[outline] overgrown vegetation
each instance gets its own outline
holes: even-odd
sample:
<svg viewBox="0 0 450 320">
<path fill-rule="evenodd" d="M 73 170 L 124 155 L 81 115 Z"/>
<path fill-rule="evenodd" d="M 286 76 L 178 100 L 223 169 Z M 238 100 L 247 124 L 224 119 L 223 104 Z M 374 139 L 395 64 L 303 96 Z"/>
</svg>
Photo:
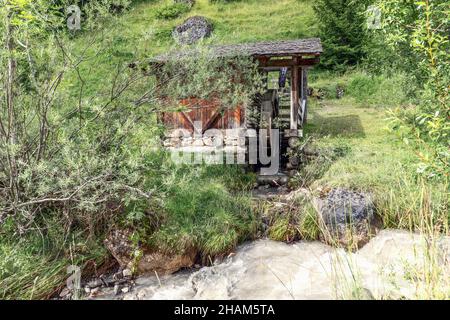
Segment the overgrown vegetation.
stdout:
<svg viewBox="0 0 450 320">
<path fill-rule="evenodd" d="M 165 190 L 166 196 L 164 203 L 160 226 L 155 233 L 149 235 L 147 242 L 153 246 L 169 252 L 182 252 L 190 247 L 196 249 L 203 257 L 206 262 L 209 258 L 224 254 L 230 251 L 241 241 L 252 238 L 258 227 L 255 215 L 253 214 L 250 199 L 244 192 L 252 187 L 254 182 L 246 185 L 234 194 L 227 188 L 225 180 L 230 176 L 242 175 L 241 168 L 235 168 L 234 175 L 230 168 L 225 167 L 221 169 L 199 168 L 195 170 L 190 169 L 173 173 L 173 180 L 168 183 Z M 203 182 L 198 185 L 199 181 Z"/>
<path fill-rule="evenodd" d="M 263 89 L 263 77 L 258 71 L 258 66 L 250 57 L 234 56 L 219 59 L 209 50 L 202 50 L 200 47 L 192 50 L 185 56 L 179 59 L 169 61 L 162 67 L 155 71 L 159 76 L 160 81 L 165 85 L 159 89 L 161 95 L 167 97 L 169 101 L 165 101 L 165 108 L 172 107 L 179 107 L 179 101 L 189 99 L 193 97 L 197 99 L 214 99 L 220 104 L 220 108 L 223 110 L 239 105 L 246 107 L 251 103 L 252 99 L 257 93 L 261 93 Z"/>
<path fill-rule="evenodd" d="M 159 19 L 174 19 L 189 11 L 190 7 L 186 4 L 182 3 L 172 3 L 174 4 L 165 5 L 161 7 L 156 10 L 156 17 Z"/>
<path fill-rule="evenodd" d="M 449 18 L 448 1 L 423 1 L 417 2 L 409 1 L 406 6 L 403 2 L 394 0 L 380 3 L 381 8 L 386 17 L 383 30 L 386 37 L 386 44 L 392 47 L 402 46 L 405 56 L 399 58 L 406 63 L 408 74 L 415 75 L 422 91 L 420 100 L 415 107 L 394 110 L 393 115 L 395 116 L 394 129 L 401 131 L 402 128 L 406 128 L 407 134 L 418 145 L 420 162 L 419 172 L 428 178 L 449 179 L 450 116 L 449 105 L 449 89 L 450 85 L 448 55 L 450 44 L 448 37 L 449 28 L 448 24 Z M 404 134 L 405 141 L 409 138 Z"/>
<path fill-rule="evenodd" d="M 215 174 L 208 168 L 185 167 L 178 169 L 172 165 L 168 155 L 154 150 L 158 146 L 161 129 L 156 123 L 156 112 L 159 107 L 154 101 L 155 81 L 140 69 L 129 68 L 129 60 L 121 56 L 105 69 L 116 70 L 104 79 L 100 85 L 90 88 L 89 75 L 99 67 L 94 62 L 116 52 L 116 40 L 101 32 L 106 25 L 119 18 L 111 11 L 109 2 L 88 5 L 85 10 L 87 33 L 83 35 L 83 45 L 76 42 L 73 35 L 58 27 L 61 22 L 56 10 L 53 19 L 39 20 L 49 7 L 47 2 L 22 2 L 6 1 L 1 8 L 3 39 L 7 49 L 2 54 L 2 85 L 4 89 L 0 114 L 0 160 L 2 164 L 0 176 L 0 213 L 2 253 L 6 255 L 2 270 L 3 297 L 28 297 L 29 291 L 20 291 L 18 277 L 25 281 L 35 281 L 33 295 L 38 298 L 64 277 L 69 261 L 79 264 L 95 258 L 98 245 L 111 228 L 122 223 L 136 228 L 145 220 L 150 231 L 142 235 L 156 250 L 177 251 L 192 246 L 206 257 L 220 254 L 232 249 L 239 241 L 252 237 L 255 224 L 248 198 L 237 194 L 236 186 L 240 179 L 226 180 L 227 176 L 236 175 L 234 169 L 227 167 Z M 41 278 L 33 278 L 34 273 L 29 272 L 33 261 L 42 261 Z M 72 237 L 87 249 L 70 251 Z M 9 256 L 13 253 L 20 256 L 13 265 Z M 215 70 L 217 83 L 225 83 Z M 41 239 L 45 246 L 41 250 L 39 242 L 34 238 Z M 237 96 L 237 92 L 230 92 L 230 96 Z M 99 22 L 90 24 L 94 18 Z M 224 78 L 231 73 L 223 73 Z"/>
<path fill-rule="evenodd" d="M 228 43 L 301 38 L 321 35 L 325 48 L 322 70 L 311 72 L 312 104 L 300 171 L 291 181 L 292 188 L 304 187 L 316 192 L 338 186 L 370 192 L 375 195 L 377 211 L 384 227 L 403 228 L 436 234 L 448 234 L 449 103 L 448 24 L 447 1 L 379 1 L 383 14 L 381 30 L 366 30 L 364 13 L 370 1 L 272 1 L 268 0 L 226 1 L 197 0 L 192 8 L 167 1 L 140 1 L 112 0 L 84 2 L 81 32 L 66 31 L 64 10 L 72 1 L 0 0 L 0 38 L 3 48 L 0 52 L 0 290 L 0 298 L 44 298 L 65 280 L 67 265 L 101 264 L 107 256 L 101 243 L 109 230 L 116 227 L 132 227 L 139 241 L 168 252 L 178 252 L 194 247 L 204 260 L 231 251 L 237 244 L 261 233 L 261 220 L 267 225 L 267 235 L 274 240 L 290 242 L 301 239 L 316 240 L 321 232 L 312 203 L 305 197 L 295 198 L 286 210 L 254 205 L 249 197 L 255 178 L 238 167 L 220 166 L 175 166 L 164 152 L 154 150 L 164 129 L 157 125 L 155 114 L 162 106 L 155 102 L 154 92 L 158 87 L 141 62 L 129 69 L 129 63 L 144 61 L 175 46 L 171 35 L 173 27 L 189 16 L 205 15 L 215 23 L 214 35 L 203 43 Z M 187 60 L 181 73 L 178 64 L 168 64 L 164 74 L 176 74 L 165 80 L 165 93 L 177 98 L 196 96 L 205 97 L 221 91 L 224 106 L 247 103 L 260 83 L 254 64 L 245 59 L 232 58 L 235 69 L 222 69 L 229 61 L 217 61 L 205 55 L 199 61 Z M 245 76 L 244 85 L 224 80 L 233 76 Z"/>
</svg>

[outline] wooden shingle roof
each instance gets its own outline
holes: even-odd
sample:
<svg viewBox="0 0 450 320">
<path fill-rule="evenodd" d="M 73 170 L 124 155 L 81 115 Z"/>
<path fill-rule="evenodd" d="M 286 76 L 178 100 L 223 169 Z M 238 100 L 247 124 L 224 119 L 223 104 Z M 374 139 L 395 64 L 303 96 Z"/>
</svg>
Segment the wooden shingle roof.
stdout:
<svg viewBox="0 0 450 320">
<path fill-rule="evenodd" d="M 294 56 L 309 55 L 319 56 L 323 51 L 320 39 L 318 38 L 310 38 L 308 39 L 276 41 L 272 41 L 251 43 L 213 46 L 209 47 L 212 55 L 216 57 L 244 56 L 265 57 Z M 193 56 L 200 51 L 197 49 L 188 49 L 184 50 L 171 52 L 152 58 L 152 62 L 159 63 L 163 63 L 172 60 L 176 60 Z"/>
</svg>

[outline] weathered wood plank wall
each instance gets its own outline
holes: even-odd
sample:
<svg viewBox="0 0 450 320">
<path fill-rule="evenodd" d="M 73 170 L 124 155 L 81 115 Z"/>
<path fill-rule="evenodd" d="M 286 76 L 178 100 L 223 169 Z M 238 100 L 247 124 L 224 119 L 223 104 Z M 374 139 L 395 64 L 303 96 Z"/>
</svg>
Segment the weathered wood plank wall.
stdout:
<svg viewBox="0 0 450 320">
<path fill-rule="evenodd" d="M 238 106 L 233 108 L 223 109 L 218 100 L 211 100 L 192 98 L 190 99 L 184 99 L 180 101 L 180 105 L 185 107 L 186 110 L 181 112 L 164 112 L 162 117 L 163 123 L 167 125 L 170 129 L 177 129 L 181 128 L 186 129 L 191 132 L 194 132 L 194 123 L 197 121 L 201 121 L 203 127 L 196 130 L 203 132 L 209 129 L 233 129 L 243 127 L 245 114 L 242 107 Z"/>
</svg>

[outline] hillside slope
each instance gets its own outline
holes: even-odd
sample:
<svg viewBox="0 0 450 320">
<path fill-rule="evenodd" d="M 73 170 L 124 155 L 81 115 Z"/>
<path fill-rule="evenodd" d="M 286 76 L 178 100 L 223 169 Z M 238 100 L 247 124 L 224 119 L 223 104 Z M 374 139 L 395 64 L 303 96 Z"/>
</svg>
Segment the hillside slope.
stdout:
<svg viewBox="0 0 450 320">
<path fill-rule="evenodd" d="M 263 0 L 255 0 L 239 1 L 228 3 L 211 3 L 207 0 L 197 0 L 195 5 L 187 12 L 174 19 L 166 19 L 158 18 L 158 12 L 173 2 L 172 0 L 156 1 L 148 1 L 144 0 L 133 4 L 130 10 L 118 16 L 111 22 L 106 30 L 101 30 L 95 34 L 82 32 L 76 34 L 73 44 L 74 52 L 80 54 L 86 54 L 90 57 L 80 67 L 83 74 L 90 74 L 84 79 L 86 92 L 94 94 L 109 84 L 111 80 L 111 75 L 118 67 L 134 61 L 145 60 L 153 56 L 175 48 L 176 44 L 172 38 L 172 30 L 189 17 L 199 15 L 205 16 L 213 23 L 214 29 L 212 36 L 204 41 L 205 44 L 234 43 L 255 42 L 253 41 L 293 39 L 317 36 L 317 28 L 312 7 L 312 1 L 306 0 L 283 0 L 279 1 Z M 66 78 L 66 84 L 75 95 L 78 91 L 80 84 L 75 73 Z"/>
</svg>

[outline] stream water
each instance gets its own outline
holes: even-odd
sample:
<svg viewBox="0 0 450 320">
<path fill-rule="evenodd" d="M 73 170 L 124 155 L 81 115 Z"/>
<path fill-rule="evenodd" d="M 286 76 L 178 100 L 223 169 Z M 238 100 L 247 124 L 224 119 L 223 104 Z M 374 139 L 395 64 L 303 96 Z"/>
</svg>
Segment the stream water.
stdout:
<svg viewBox="0 0 450 320">
<path fill-rule="evenodd" d="M 427 261 L 426 254 L 430 249 L 422 236 L 402 231 L 383 230 L 357 253 L 350 253 L 343 250 L 334 248 L 319 242 L 299 242 L 291 245 L 268 240 L 259 240 L 239 246 L 233 255 L 211 267 L 205 267 L 196 271 L 183 271 L 166 277 L 146 276 L 138 278 L 132 291 L 121 296 L 114 296 L 112 292 L 106 292 L 98 298 L 105 299 L 251 299 L 259 300 L 270 299 L 323 299 L 356 298 L 362 299 L 397 298 L 417 298 L 418 290 L 422 286 L 417 279 L 411 281 L 407 275 L 416 270 L 422 270 Z M 444 281 L 440 283 L 448 293 L 449 285 L 450 237 L 443 237 L 436 240 L 436 245 L 431 247 L 444 271 Z"/>
</svg>

